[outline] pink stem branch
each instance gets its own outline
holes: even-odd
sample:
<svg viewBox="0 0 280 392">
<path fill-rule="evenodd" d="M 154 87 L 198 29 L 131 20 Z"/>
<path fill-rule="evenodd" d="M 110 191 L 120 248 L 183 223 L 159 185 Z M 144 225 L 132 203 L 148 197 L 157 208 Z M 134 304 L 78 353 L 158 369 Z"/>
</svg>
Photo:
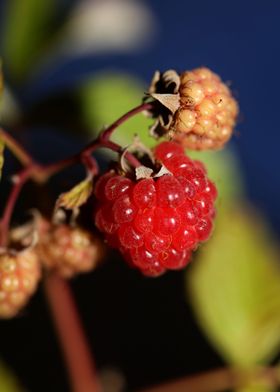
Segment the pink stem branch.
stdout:
<svg viewBox="0 0 280 392">
<path fill-rule="evenodd" d="M 73 164 L 81 162 L 83 156 L 88 155 L 92 153 L 99 148 L 107 148 L 117 153 L 121 154 L 123 150 L 121 146 L 109 140 L 113 133 L 119 126 L 132 117 L 137 114 L 144 111 L 149 110 L 154 106 L 150 103 L 145 103 L 136 107 L 125 114 L 118 119 L 101 133 L 98 138 L 89 143 L 89 144 L 78 153 L 68 158 L 61 160 L 50 165 L 42 166 L 40 168 L 40 173 L 38 173 L 38 178 L 44 179 Z M 134 155 L 127 151 L 125 154 L 125 157 L 132 166 L 136 167 L 140 166 L 140 163 Z"/>
<path fill-rule="evenodd" d="M 14 184 L 6 205 L 3 216 L 0 223 L 1 227 L 1 246 L 6 246 L 8 241 L 8 232 L 11 219 L 16 202 L 22 188 L 25 183 L 29 177 L 33 167 L 29 166 L 24 169 L 17 175 L 14 178 Z"/>
<path fill-rule="evenodd" d="M 102 132 L 100 136 L 100 140 L 104 142 L 105 141 L 109 140 L 113 133 L 115 129 L 132 117 L 137 114 L 141 112 L 150 110 L 153 106 L 153 104 L 149 103 L 144 103 L 134 108 L 122 116 L 117 120 L 110 126 Z"/>
<path fill-rule="evenodd" d="M 53 319 L 60 342 L 65 361 L 68 371 L 72 392 L 100 392 L 101 390 L 93 360 L 89 352 L 88 344 L 84 335 L 83 330 L 70 289 L 67 282 L 55 274 L 50 274 L 45 281 L 45 290 L 49 305 L 52 313 Z"/>
</svg>

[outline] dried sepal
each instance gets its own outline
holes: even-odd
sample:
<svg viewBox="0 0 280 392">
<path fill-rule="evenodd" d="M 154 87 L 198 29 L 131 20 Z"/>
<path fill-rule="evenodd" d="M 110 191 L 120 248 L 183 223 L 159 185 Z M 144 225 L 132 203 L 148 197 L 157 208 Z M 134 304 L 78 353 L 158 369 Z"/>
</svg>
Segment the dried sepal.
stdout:
<svg viewBox="0 0 280 392">
<path fill-rule="evenodd" d="M 179 94 L 165 94 L 153 93 L 149 95 L 159 102 L 164 106 L 174 115 L 179 108 L 180 106 L 180 98 Z"/>
<path fill-rule="evenodd" d="M 158 178 L 168 174 L 168 175 L 172 175 L 171 171 L 170 171 L 162 164 L 159 171 L 153 176 L 156 178 Z"/>
<path fill-rule="evenodd" d="M 151 168 L 141 165 L 135 169 L 136 180 L 138 180 L 146 178 L 151 178 L 153 171 Z"/>
<path fill-rule="evenodd" d="M 155 72 L 148 90 L 149 94 L 152 94 L 157 92 L 161 93 L 174 94 L 178 93 L 180 85 L 180 75 L 174 70 L 168 70 L 162 73 L 158 71 Z"/>
<path fill-rule="evenodd" d="M 141 165 L 135 169 L 136 179 L 137 180 L 151 178 L 157 178 L 162 177 L 162 176 L 167 174 L 169 175 L 173 174 L 163 165 L 162 164 L 158 172 L 156 174 L 151 168 Z"/>
<path fill-rule="evenodd" d="M 9 246 L 14 254 L 22 252 L 29 249 L 34 248 L 37 244 L 40 236 L 45 229 L 44 221 L 41 216 L 40 212 L 34 209 L 30 211 L 31 219 L 27 222 L 19 226 L 13 228 L 9 233 Z"/>
<path fill-rule="evenodd" d="M 154 139 L 158 139 L 164 136 L 168 135 L 169 130 L 171 125 L 173 121 L 173 117 L 172 113 L 165 109 L 165 113 L 164 113 L 156 118 L 154 123 L 150 126 L 149 131 L 150 137 L 151 135 Z"/>
<path fill-rule="evenodd" d="M 90 175 L 89 174 L 87 178 L 76 185 L 70 190 L 67 192 L 61 194 L 57 200 L 56 205 L 56 209 L 60 208 L 64 208 L 69 210 L 73 210 L 78 209 L 84 204 L 85 204 L 88 199 L 92 193 L 93 187 L 93 183 L 92 176 Z"/>
<path fill-rule="evenodd" d="M 148 101 L 152 100 L 155 103 L 152 110 L 144 112 L 149 117 L 155 118 L 155 122 L 150 128 L 150 135 L 156 139 L 168 133 L 173 120 L 174 115 L 180 107 L 180 98 L 179 94 L 180 80 L 179 74 L 173 70 L 169 70 L 163 73 L 156 71 L 151 82 L 148 92 L 144 100 Z"/>
<path fill-rule="evenodd" d="M 124 173 L 131 171 L 131 167 L 127 161 L 126 156 L 127 152 L 137 153 L 137 158 L 140 158 L 144 156 L 144 155 L 148 156 L 151 162 L 154 162 L 154 157 L 151 150 L 145 145 L 142 143 L 138 135 L 136 133 L 135 135 L 132 143 L 124 148 L 122 153 L 119 158 L 119 164 L 121 168 Z"/>
</svg>

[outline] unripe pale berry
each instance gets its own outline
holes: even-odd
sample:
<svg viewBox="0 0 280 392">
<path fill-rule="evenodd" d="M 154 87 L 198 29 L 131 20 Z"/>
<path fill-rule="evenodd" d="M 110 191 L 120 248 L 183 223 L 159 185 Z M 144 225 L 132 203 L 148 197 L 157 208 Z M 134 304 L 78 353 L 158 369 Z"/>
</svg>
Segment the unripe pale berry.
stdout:
<svg viewBox="0 0 280 392">
<path fill-rule="evenodd" d="M 154 156 L 158 163 L 162 164 L 170 171 L 158 177 L 142 178 L 137 180 L 131 175 L 121 175 L 112 171 L 101 176 L 96 183 L 95 193 L 98 203 L 95 213 L 95 223 L 99 230 L 105 234 L 105 240 L 111 246 L 120 250 L 128 264 L 141 270 L 144 275 L 151 276 L 159 276 L 168 269 L 177 269 L 184 268 L 190 260 L 192 251 L 196 249 L 200 242 L 207 240 L 211 233 L 215 208 L 214 203 L 217 196 L 217 191 L 215 186 L 207 177 L 206 169 L 201 162 L 192 160 L 184 154 L 184 149 L 176 142 L 163 142 L 154 149 Z M 113 184 L 115 197 L 108 191 Z"/>
<path fill-rule="evenodd" d="M 189 71 L 184 72 L 179 75 L 175 70 L 170 70 L 163 73 L 156 72 L 149 88 L 149 98 L 156 100 L 156 105 L 153 105 L 147 112 L 148 115 L 154 117 L 155 121 L 150 130 L 151 135 L 157 138 L 166 135 L 173 140 L 179 142 L 185 148 L 197 150 L 217 149 L 222 148 L 232 135 L 238 113 L 238 105 L 227 85 L 223 83 L 220 77 L 207 68 L 202 67 Z"/>
<path fill-rule="evenodd" d="M 31 296 L 36 290 L 41 274 L 41 270 L 38 257 L 34 250 L 30 248 L 16 254 L 9 251 L 0 254 L 0 318 L 10 318 L 16 315 L 26 304 Z"/>
<path fill-rule="evenodd" d="M 218 75 L 206 68 L 199 68 L 192 71 L 188 71 L 183 73 L 180 78 L 181 82 L 179 90 L 180 98 L 180 107 L 175 114 L 171 129 L 173 132 L 173 139 L 179 141 L 185 147 L 196 150 L 213 149 L 221 148 L 230 138 L 235 125 L 238 112 L 238 106 L 229 89 L 221 80 Z"/>
<path fill-rule="evenodd" d="M 95 268 L 102 254 L 102 247 L 100 241 L 84 229 L 76 227 L 71 227 L 65 224 L 58 225 L 50 225 L 49 229 L 43 234 L 38 245 L 38 252 L 40 255 L 42 263 L 46 268 L 55 272 L 65 278 L 70 278 L 79 273 L 87 272 Z"/>
</svg>

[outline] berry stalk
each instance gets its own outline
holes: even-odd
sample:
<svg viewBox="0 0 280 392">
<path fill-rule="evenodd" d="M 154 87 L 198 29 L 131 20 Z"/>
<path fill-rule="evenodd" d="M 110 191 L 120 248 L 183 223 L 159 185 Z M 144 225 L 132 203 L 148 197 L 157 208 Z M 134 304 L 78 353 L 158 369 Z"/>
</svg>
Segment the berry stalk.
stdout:
<svg viewBox="0 0 280 392">
<path fill-rule="evenodd" d="M 115 129 L 135 115 L 144 111 L 148 111 L 152 109 L 153 108 L 153 104 L 149 103 L 144 103 L 134 108 L 122 116 L 111 125 L 102 132 L 99 137 L 100 141 L 104 142 L 109 140 L 113 133 Z"/>
<path fill-rule="evenodd" d="M 99 148 L 106 148 L 118 153 L 120 155 L 123 151 L 122 147 L 116 143 L 112 142 L 110 138 L 115 130 L 121 125 L 134 116 L 144 111 L 152 110 L 153 105 L 150 103 L 144 103 L 134 108 L 122 116 L 118 119 L 102 132 L 100 134 L 96 139 L 92 141 L 84 148 L 78 153 L 73 156 L 57 162 L 53 164 L 47 166 L 41 167 L 41 171 L 44 177 L 48 177 L 67 167 L 71 165 L 79 162 L 83 160 L 83 157 L 88 156 Z M 141 165 L 134 155 L 127 151 L 124 156 L 133 167 L 137 167 Z"/>
<path fill-rule="evenodd" d="M 70 384 L 72 388 L 72 392 L 100 392 L 101 388 L 93 361 L 88 348 L 88 344 L 83 333 L 83 328 L 80 321 L 78 313 L 67 282 L 55 274 L 50 274 L 45 281 L 45 291 L 53 318 L 57 333 L 59 338 L 70 380 Z"/>
<path fill-rule="evenodd" d="M 151 103 L 144 103 L 134 108 L 119 118 L 102 132 L 100 134 L 96 139 L 91 142 L 84 148 L 81 151 L 74 155 L 49 165 L 42 165 L 38 164 L 24 148 L 7 132 L 0 128 L 0 137 L 5 143 L 10 150 L 19 160 L 24 166 L 32 166 L 32 178 L 38 182 L 44 182 L 51 176 L 71 165 L 78 163 L 84 163 L 85 158 L 86 156 L 86 160 L 88 156 L 99 148 L 106 148 L 118 153 L 120 155 L 123 151 L 121 146 L 109 140 L 113 133 L 120 125 L 141 112 L 151 110 L 153 106 Z M 133 154 L 126 152 L 125 157 L 133 167 L 138 167 L 140 164 Z"/>
<path fill-rule="evenodd" d="M 32 165 L 23 169 L 19 174 L 14 177 L 14 185 L 9 196 L 4 212 L 3 216 L 0 222 L 1 232 L 1 246 L 6 246 L 8 239 L 8 233 L 10 222 L 16 202 L 21 190 L 25 183 L 28 179 L 33 169 Z"/>
<path fill-rule="evenodd" d="M 25 166 L 31 165 L 33 163 L 33 159 L 23 147 L 8 133 L 2 129 L 0 127 L 0 138 L 19 161 Z"/>
<path fill-rule="evenodd" d="M 83 162 L 83 163 L 87 160 L 91 153 L 95 151 L 99 148 L 106 148 L 111 150 L 119 154 L 122 154 L 123 150 L 121 146 L 109 140 L 101 140 L 98 138 L 93 141 L 80 152 L 76 154 L 71 157 L 59 161 L 49 165 L 43 166 L 38 167 L 37 178 L 40 178 L 40 181 L 45 181 L 51 176 L 68 167 L 77 163 Z M 125 157 L 132 167 L 137 167 L 141 165 L 140 163 L 134 155 L 127 151 L 125 154 Z"/>
</svg>

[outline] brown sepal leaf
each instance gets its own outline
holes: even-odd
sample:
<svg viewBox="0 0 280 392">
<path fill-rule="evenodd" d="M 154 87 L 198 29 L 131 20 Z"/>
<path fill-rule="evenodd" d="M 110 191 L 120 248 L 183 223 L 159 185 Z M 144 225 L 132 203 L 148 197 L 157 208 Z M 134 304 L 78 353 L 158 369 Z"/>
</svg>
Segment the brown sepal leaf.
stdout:
<svg viewBox="0 0 280 392">
<path fill-rule="evenodd" d="M 149 129 L 149 133 L 153 138 L 157 139 L 167 134 L 173 121 L 173 117 L 171 113 L 167 111 L 167 108 L 166 111 L 157 117 L 155 121 Z"/>
<path fill-rule="evenodd" d="M 168 70 L 163 73 L 156 71 L 152 79 L 150 86 L 148 90 L 149 94 L 158 93 L 174 94 L 178 93 L 180 85 L 180 77 L 178 73 L 174 70 Z"/>
<path fill-rule="evenodd" d="M 156 173 L 154 173 L 153 169 L 150 168 L 143 165 L 141 165 L 135 169 L 136 179 L 136 180 L 154 178 L 158 178 L 163 176 L 164 175 L 171 175 L 172 173 L 163 165 L 161 165 L 160 170 Z"/>
<path fill-rule="evenodd" d="M 150 96 L 161 103 L 164 106 L 168 109 L 169 109 L 172 114 L 173 114 L 179 109 L 180 105 L 180 97 L 178 93 L 174 94 L 167 94 L 155 93 L 151 93 Z"/>
<path fill-rule="evenodd" d="M 93 186 L 92 176 L 90 174 L 87 178 L 76 185 L 69 191 L 61 194 L 57 200 L 56 205 L 56 209 L 63 207 L 64 208 L 70 210 L 75 210 L 82 206 L 88 199 L 90 196 L 92 192 Z"/>
<path fill-rule="evenodd" d="M 155 104 L 151 110 L 145 114 L 156 119 L 150 130 L 150 135 L 156 139 L 166 134 L 169 130 L 174 116 L 180 107 L 180 99 L 179 88 L 181 83 L 179 74 L 174 70 L 169 70 L 163 73 L 156 71 L 150 85 L 147 96 L 144 100 L 154 100 Z"/>
</svg>

